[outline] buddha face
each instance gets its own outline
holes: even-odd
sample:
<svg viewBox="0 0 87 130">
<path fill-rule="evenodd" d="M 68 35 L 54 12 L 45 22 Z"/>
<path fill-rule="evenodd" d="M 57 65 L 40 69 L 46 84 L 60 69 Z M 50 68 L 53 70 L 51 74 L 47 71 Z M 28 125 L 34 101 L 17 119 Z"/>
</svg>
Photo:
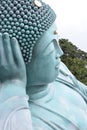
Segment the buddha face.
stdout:
<svg viewBox="0 0 87 130">
<path fill-rule="evenodd" d="M 54 23 L 44 34 L 38 42 L 34 47 L 32 58 L 31 62 L 30 63 L 26 65 L 27 75 L 28 79 L 26 80 L 28 80 L 27 84 L 28 86 L 31 85 L 43 85 L 53 82 L 56 78 L 58 74 L 60 61 L 60 57 L 63 53 L 58 43 L 58 36 L 55 32 L 55 30 L 57 30 L 56 26 Z"/>
</svg>

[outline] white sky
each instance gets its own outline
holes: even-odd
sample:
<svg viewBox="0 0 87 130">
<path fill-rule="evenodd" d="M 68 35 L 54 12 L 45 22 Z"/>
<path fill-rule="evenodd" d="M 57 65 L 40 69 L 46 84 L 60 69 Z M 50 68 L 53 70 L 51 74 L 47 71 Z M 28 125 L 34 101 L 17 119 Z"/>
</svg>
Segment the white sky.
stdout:
<svg viewBox="0 0 87 130">
<path fill-rule="evenodd" d="M 55 11 L 57 15 L 57 19 L 56 21 L 58 29 L 59 34 L 59 38 L 64 38 L 68 39 L 79 48 L 82 50 L 86 51 L 87 53 L 87 0 L 42 0 L 45 2 L 49 4 Z"/>
</svg>

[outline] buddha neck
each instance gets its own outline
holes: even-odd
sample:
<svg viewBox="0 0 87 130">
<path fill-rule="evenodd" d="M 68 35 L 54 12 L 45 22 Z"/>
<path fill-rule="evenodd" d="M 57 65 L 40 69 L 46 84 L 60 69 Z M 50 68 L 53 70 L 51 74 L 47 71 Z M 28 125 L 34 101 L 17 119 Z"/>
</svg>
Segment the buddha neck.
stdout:
<svg viewBox="0 0 87 130">
<path fill-rule="evenodd" d="M 48 87 L 48 85 L 32 85 L 27 87 L 27 91 L 29 95 L 32 94 L 33 94 L 46 90 Z"/>
<path fill-rule="evenodd" d="M 46 94 L 47 96 L 50 90 L 50 84 L 46 85 L 40 85 L 28 86 L 27 89 L 27 94 L 29 95 L 30 101 L 32 99 L 33 100 L 37 100 L 46 96 Z"/>
</svg>

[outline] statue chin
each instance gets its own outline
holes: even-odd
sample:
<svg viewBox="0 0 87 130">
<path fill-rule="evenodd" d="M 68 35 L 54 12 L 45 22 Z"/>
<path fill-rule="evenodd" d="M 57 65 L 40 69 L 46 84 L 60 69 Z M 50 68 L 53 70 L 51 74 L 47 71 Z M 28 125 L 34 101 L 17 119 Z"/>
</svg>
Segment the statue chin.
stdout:
<svg viewBox="0 0 87 130">
<path fill-rule="evenodd" d="M 43 76 L 41 74 L 40 76 L 35 78 L 35 76 L 32 77 L 34 78 L 29 78 L 27 81 L 27 85 L 28 87 L 33 86 L 38 86 L 36 87 L 46 85 L 50 83 L 54 82 L 58 75 L 58 73 L 55 73 L 55 75 L 52 75 L 48 76 L 48 75 L 43 78 Z"/>
<path fill-rule="evenodd" d="M 43 85 L 41 86 L 46 85 L 50 83 L 54 82 L 58 75 L 59 71 L 59 65 L 54 67 L 54 68 L 50 66 L 49 65 L 49 69 L 48 66 L 46 70 L 42 69 L 38 69 L 40 70 L 36 71 L 37 70 L 35 66 L 35 69 L 33 65 L 31 61 L 31 65 L 28 66 L 28 69 L 26 66 L 27 70 L 27 78 L 28 76 L 27 81 L 27 86 L 36 86 L 40 85 L 38 86 Z"/>
</svg>

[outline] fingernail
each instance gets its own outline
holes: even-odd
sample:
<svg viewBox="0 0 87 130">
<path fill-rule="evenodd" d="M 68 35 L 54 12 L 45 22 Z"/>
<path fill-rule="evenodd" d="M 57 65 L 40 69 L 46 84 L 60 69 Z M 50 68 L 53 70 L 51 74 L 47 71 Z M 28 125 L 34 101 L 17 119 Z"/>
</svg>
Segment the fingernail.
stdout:
<svg viewBox="0 0 87 130">
<path fill-rule="evenodd" d="M 4 38 L 8 38 L 9 36 L 9 34 L 7 33 L 5 33 L 3 34 Z"/>
<path fill-rule="evenodd" d="M 17 39 L 14 37 L 11 38 L 12 43 L 17 43 Z"/>
<path fill-rule="evenodd" d="M 16 38 L 14 37 L 12 37 L 12 40 L 16 40 Z"/>
</svg>

